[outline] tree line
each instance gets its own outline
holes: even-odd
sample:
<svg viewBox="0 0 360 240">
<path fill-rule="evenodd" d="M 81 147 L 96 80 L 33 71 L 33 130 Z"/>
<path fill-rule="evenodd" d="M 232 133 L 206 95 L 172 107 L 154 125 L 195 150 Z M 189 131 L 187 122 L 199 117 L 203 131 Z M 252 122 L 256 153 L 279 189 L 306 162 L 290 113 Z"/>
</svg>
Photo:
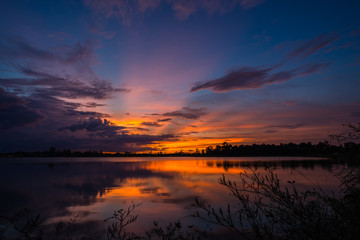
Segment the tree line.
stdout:
<svg viewBox="0 0 360 240">
<path fill-rule="evenodd" d="M 175 156 L 204 156 L 208 157 L 217 156 L 319 156 L 328 157 L 335 156 L 346 153 L 356 154 L 360 154 L 360 144 L 352 142 L 348 142 L 340 145 L 334 145 L 326 141 L 315 144 L 310 143 L 312 142 L 293 143 L 267 144 L 237 145 L 233 145 L 225 142 L 220 145 L 213 146 L 209 146 L 204 149 L 200 150 L 197 149 L 189 152 L 181 151 L 173 153 L 159 152 L 137 153 L 127 152 L 105 153 L 100 150 L 82 151 L 73 151 L 70 149 L 65 149 L 59 150 L 53 147 L 46 151 L 26 152 L 22 151 L 7 153 L 0 153 L 0 157 L 6 158 L 13 157 L 160 157 L 164 156 L 168 157 Z"/>
</svg>

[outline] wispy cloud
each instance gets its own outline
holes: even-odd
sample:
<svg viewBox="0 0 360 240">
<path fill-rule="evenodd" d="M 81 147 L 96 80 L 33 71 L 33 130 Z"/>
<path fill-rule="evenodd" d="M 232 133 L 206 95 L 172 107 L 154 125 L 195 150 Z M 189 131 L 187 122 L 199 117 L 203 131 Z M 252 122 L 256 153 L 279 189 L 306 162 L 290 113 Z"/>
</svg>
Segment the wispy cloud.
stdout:
<svg viewBox="0 0 360 240">
<path fill-rule="evenodd" d="M 101 1 L 91 0 L 83 0 L 85 5 L 95 10 L 95 12 L 107 18 L 114 17 L 119 17 L 124 25 L 130 25 L 134 17 L 148 11 L 157 9 L 162 4 L 166 4 L 170 5 L 174 12 L 176 17 L 180 20 L 188 19 L 192 15 L 199 11 L 204 11 L 211 15 L 214 14 L 223 14 L 232 10 L 236 7 L 239 6 L 246 10 L 262 4 L 266 0 L 229 0 L 225 1 L 221 0 L 149 0 L 135 0 L 131 1 L 123 0 L 105 0 Z"/>
<path fill-rule="evenodd" d="M 296 58 L 303 59 L 309 56 L 322 49 L 327 47 L 340 37 L 335 34 L 322 34 L 318 36 L 307 42 L 303 44 L 298 47 L 288 55 L 288 58 Z"/>
<path fill-rule="evenodd" d="M 261 4 L 265 2 L 267 0 L 241 0 L 240 3 L 241 6 L 245 9 L 247 9 L 252 8 Z"/>
<path fill-rule="evenodd" d="M 83 0 L 84 4 L 90 7 L 95 10 L 98 14 L 105 15 L 106 18 L 113 17 L 120 17 L 124 25 L 130 25 L 131 21 L 134 16 L 147 11 L 151 9 L 155 9 L 160 5 L 161 0 L 135 0 L 131 1 L 123 0 L 105 0 L 101 1 L 93 0 Z"/>
<path fill-rule="evenodd" d="M 166 118 L 162 119 L 158 119 L 157 122 L 167 122 L 172 120 L 172 118 Z"/>
<path fill-rule="evenodd" d="M 155 127 L 160 127 L 164 125 L 162 125 L 157 122 L 153 122 L 145 121 L 147 122 L 143 122 L 140 124 L 144 126 Z"/>
<path fill-rule="evenodd" d="M 98 61 L 94 52 L 94 44 L 90 43 L 80 43 L 73 46 L 62 46 L 50 49 L 39 48 L 19 37 L 13 36 L 4 36 L 4 40 L 0 45 L 0 61 L 5 64 L 13 68 L 13 70 L 24 76 L 23 78 L 3 78 L 0 83 L 1 86 L 9 88 L 25 88 L 29 91 L 46 93 L 50 96 L 55 96 L 74 99 L 86 97 L 97 99 L 103 99 L 111 97 L 113 94 L 121 92 L 128 92 L 130 89 L 118 88 L 114 88 L 110 81 L 99 78 L 92 69 L 92 66 Z"/>
<path fill-rule="evenodd" d="M 301 127 L 306 126 L 306 124 L 300 123 L 298 124 L 292 124 L 276 125 L 271 125 L 266 127 L 269 128 L 273 128 L 288 129 L 296 129 Z"/>
<path fill-rule="evenodd" d="M 222 77 L 208 81 L 195 83 L 189 92 L 194 92 L 203 89 L 209 89 L 215 92 L 227 92 L 233 90 L 254 89 L 262 87 L 266 85 L 285 82 L 295 77 L 301 76 L 305 76 L 316 72 L 322 69 L 328 65 L 328 63 L 322 63 L 318 64 L 308 65 L 298 68 L 287 71 L 283 71 L 273 72 L 279 66 L 265 68 L 263 67 L 242 67 L 231 71 L 227 73 Z"/>
<path fill-rule="evenodd" d="M 207 114 L 207 109 L 205 108 L 197 108 L 183 107 L 182 109 L 162 114 L 163 116 L 178 117 L 184 118 L 187 119 L 198 119 L 202 116 Z"/>
</svg>

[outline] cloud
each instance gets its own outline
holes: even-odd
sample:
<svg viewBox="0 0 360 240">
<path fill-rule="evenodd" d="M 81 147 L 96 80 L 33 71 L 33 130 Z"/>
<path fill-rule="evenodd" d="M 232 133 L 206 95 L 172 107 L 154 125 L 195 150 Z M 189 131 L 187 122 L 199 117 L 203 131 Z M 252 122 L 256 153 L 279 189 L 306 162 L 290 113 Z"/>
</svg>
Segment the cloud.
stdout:
<svg viewBox="0 0 360 240">
<path fill-rule="evenodd" d="M 195 83 L 189 92 L 194 92 L 203 89 L 210 89 L 214 92 L 227 92 L 232 90 L 236 90 L 253 89 L 260 88 L 266 85 L 285 82 L 295 77 L 304 76 L 314 73 L 326 67 L 330 63 L 320 63 L 318 64 L 308 65 L 295 69 L 287 71 L 281 71 L 273 73 L 273 71 L 279 66 L 265 68 L 263 67 L 242 67 L 231 71 L 226 74 L 222 77 L 213 80 L 202 82 Z"/>
<path fill-rule="evenodd" d="M 216 14 L 222 15 L 229 12 L 239 5 L 244 9 L 248 9 L 256 6 L 262 4 L 266 0 L 229 0 L 225 1 L 221 0 L 195 0 L 191 1 L 183 0 L 171 0 L 167 2 L 169 2 L 173 9 L 176 17 L 180 20 L 185 20 L 190 16 L 198 11 L 206 11 L 209 15 Z"/>
<path fill-rule="evenodd" d="M 175 111 L 162 114 L 164 116 L 177 117 L 181 117 L 187 119 L 197 119 L 202 116 L 208 113 L 206 108 L 197 108 L 183 107 L 182 109 Z"/>
<path fill-rule="evenodd" d="M 241 0 L 241 1 L 240 5 L 245 9 L 247 9 L 252 8 L 261 4 L 265 2 L 267 0 Z"/>
<path fill-rule="evenodd" d="M 197 10 L 197 5 L 196 1 L 188 1 L 185 0 L 181 1 L 172 1 L 172 8 L 175 12 L 176 17 L 181 20 L 185 20 L 186 19 Z"/>
<path fill-rule="evenodd" d="M 133 18 L 138 15 L 145 13 L 147 11 L 154 10 L 160 7 L 162 3 L 165 4 L 170 5 L 174 12 L 176 17 L 180 20 L 185 20 L 198 11 L 206 11 L 209 15 L 216 14 L 224 14 L 234 9 L 235 7 L 240 6 L 244 9 L 248 9 L 261 4 L 266 0 L 225 0 L 227 1 L 219 0 L 144 0 L 135 0 L 131 1 L 123 0 L 105 0 L 101 1 L 93 0 L 83 0 L 84 4 L 95 11 L 97 14 L 106 18 L 119 17 L 124 25 L 131 25 Z"/>
<path fill-rule="evenodd" d="M 94 108 L 102 106 L 105 106 L 107 104 L 100 104 L 93 102 L 89 102 L 83 105 L 84 106 L 88 108 Z"/>
<path fill-rule="evenodd" d="M 123 25 L 130 25 L 131 21 L 134 16 L 147 11 L 151 9 L 155 9 L 160 5 L 161 0 L 135 0 L 131 1 L 123 0 L 104 0 L 100 1 L 94 0 L 83 0 L 84 4 L 89 7 L 95 10 L 98 14 L 103 15 L 107 18 L 114 17 L 121 17 Z"/>
<path fill-rule="evenodd" d="M 129 89 L 119 88 L 114 88 L 110 81 L 101 79 L 92 71 L 92 66 L 97 62 L 94 50 L 94 44 L 90 42 L 77 44 L 73 46 L 64 46 L 48 49 L 39 48 L 16 36 L 4 36 L 4 40 L 0 44 L 0 61 L 12 68 L 24 77 L 1 79 L 0 85 L 9 89 L 26 89 L 27 93 L 38 92 L 46 93 L 50 96 L 54 96 L 74 99 L 87 97 L 97 99 L 103 99 L 110 98 L 113 94 L 131 91 Z"/>
<path fill-rule="evenodd" d="M 95 45 L 89 42 L 81 43 L 71 46 L 39 47 L 19 37 L 5 36 L 0 40 L 0 60 L 15 77 L 5 77 L 0 79 L 0 130 L 5 129 L 0 140 L 0 151 L 4 152 L 13 151 L 32 151 L 45 150 L 52 146 L 59 148 L 70 148 L 74 150 L 102 149 L 108 151 L 141 151 L 151 149 L 147 145 L 158 141 L 175 139 L 174 135 L 159 135 L 131 134 L 129 129 L 116 125 L 104 118 L 111 117 L 106 113 L 95 111 L 83 111 L 80 107 L 93 108 L 105 105 L 88 99 L 110 99 L 114 94 L 128 92 L 128 89 L 113 87 L 110 81 L 102 79 L 93 71 L 93 66 L 98 62 L 94 51 Z"/>
<path fill-rule="evenodd" d="M 155 127 L 160 127 L 164 125 L 162 125 L 157 122 L 143 122 L 140 124 L 144 126 Z"/>
<path fill-rule="evenodd" d="M 167 122 L 173 120 L 170 118 L 166 118 L 162 119 L 158 119 L 157 122 Z"/>
<path fill-rule="evenodd" d="M 37 122 L 45 118 L 44 116 L 34 109 L 27 106 L 27 102 L 23 99 L 20 98 L 15 95 L 6 92 L 0 88 L 0 129 L 5 130 L 26 126 Z"/>
<path fill-rule="evenodd" d="M 306 124 L 301 123 L 299 124 L 288 124 L 280 125 L 276 125 L 266 126 L 269 128 L 275 128 L 290 129 L 295 129 L 308 125 Z"/>
<path fill-rule="evenodd" d="M 59 128 L 60 131 L 69 130 L 73 132 L 75 131 L 84 130 L 92 132 L 99 131 L 104 131 L 111 132 L 115 134 L 120 130 L 124 130 L 124 127 L 118 126 L 117 126 L 106 119 L 102 121 L 99 116 L 98 118 L 91 117 L 87 120 L 79 123 L 64 127 Z"/>
<path fill-rule="evenodd" d="M 288 58 L 296 58 L 303 59 L 320 50 L 328 46 L 336 40 L 338 39 L 338 36 L 334 34 L 321 34 L 310 41 L 300 46 L 293 51 L 288 55 Z"/>
<path fill-rule="evenodd" d="M 129 89 L 121 88 L 114 88 L 110 82 L 105 80 L 95 79 L 89 83 L 61 78 L 54 76 L 47 76 L 49 77 L 33 78 L 14 78 L 0 79 L 0 85 L 4 87 L 11 88 L 27 88 L 27 90 L 36 93 L 40 93 L 47 94 L 51 96 L 61 97 L 71 99 L 89 98 L 98 99 L 106 99 L 112 97 L 113 94 L 118 93 L 125 93 L 130 91 Z"/>
</svg>

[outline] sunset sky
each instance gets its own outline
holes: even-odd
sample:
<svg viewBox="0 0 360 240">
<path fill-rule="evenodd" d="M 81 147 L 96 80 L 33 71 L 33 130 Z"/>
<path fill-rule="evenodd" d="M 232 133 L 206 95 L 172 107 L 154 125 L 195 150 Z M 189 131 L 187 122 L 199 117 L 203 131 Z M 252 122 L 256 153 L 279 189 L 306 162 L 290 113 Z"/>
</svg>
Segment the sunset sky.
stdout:
<svg viewBox="0 0 360 240">
<path fill-rule="evenodd" d="M 146 152 L 192 150 L 225 142 L 238 144 L 322 141 L 329 140 L 329 135 L 343 131 L 342 124 L 360 121 L 360 0 L 339 1 L 215 0 L 71 0 L 57 1 L 3 0 L 0 9 L 0 152 L 46 150 L 53 146 L 59 149 Z"/>
</svg>

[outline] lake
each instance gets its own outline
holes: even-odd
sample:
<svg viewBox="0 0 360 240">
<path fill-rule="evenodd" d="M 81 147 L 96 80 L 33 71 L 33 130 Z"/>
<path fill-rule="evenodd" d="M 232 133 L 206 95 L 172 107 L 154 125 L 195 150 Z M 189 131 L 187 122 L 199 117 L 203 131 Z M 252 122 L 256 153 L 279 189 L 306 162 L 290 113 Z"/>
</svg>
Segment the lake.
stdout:
<svg viewBox="0 0 360 240">
<path fill-rule="evenodd" d="M 154 158 L 133 158 L 42 158 L 0 159 L 0 188 L 1 194 L 0 215 L 9 216 L 24 208 L 28 208 L 35 213 L 39 213 L 50 222 L 68 219 L 75 216 L 82 222 L 91 221 L 101 221 L 111 216 L 114 210 L 128 207 L 132 202 L 142 204 L 134 210 L 139 216 L 137 221 L 128 227 L 130 231 L 139 232 L 150 227 L 155 220 L 164 225 L 171 221 L 182 219 L 187 224 L 206 228 L 206 224 L 198 219 L 188 217 L 196 211 L 192 205 L 197 197 L 204 199 L 215 206 L 223 206 L 234 201 L 226 188 L 218 183 L 218 179 L 224 174 L 229 180 L 239 180 L 239 173 L 249 171 L 249 167 L 256 167 L 258 172 L 264 172 L 266 167 L 272 167 L 283 184 L 295 180 L 297 189 L 304 190 L 319 186 L 325 192 L 329 193 L 333 191 L 337 194 L 340 181 L 335 175 L 340 172 L 343 166 L 329 164 L 324 159 L 296 157 L 168 157 Z"/>
</svg>

